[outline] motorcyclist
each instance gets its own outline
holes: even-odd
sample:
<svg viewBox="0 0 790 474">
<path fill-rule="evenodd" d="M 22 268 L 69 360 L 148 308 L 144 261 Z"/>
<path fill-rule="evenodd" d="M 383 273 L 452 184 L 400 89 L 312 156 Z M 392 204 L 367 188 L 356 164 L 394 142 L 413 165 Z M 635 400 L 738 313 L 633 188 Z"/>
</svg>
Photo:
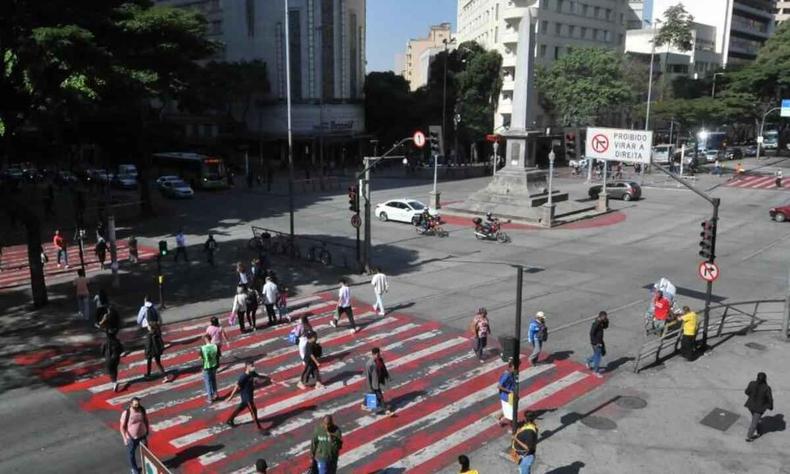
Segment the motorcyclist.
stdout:
<svg viewBox="0 0 790 474">
<path fill-rule="evenodd" d="M 482 223 L 481 230 L 486 234 L 492 234 L 497 223 L 498 223 L 498 219 L 490 212 L 487 212 L 485 221 Z"/>
<path fill-rule="evenodd" d="M 418 215 L 417 225 L 423 229 L 424 231 L 428 230 L 430 226 L 431 218 L 430 212 L 428 208 L 426 208 Z"/>
</svg>

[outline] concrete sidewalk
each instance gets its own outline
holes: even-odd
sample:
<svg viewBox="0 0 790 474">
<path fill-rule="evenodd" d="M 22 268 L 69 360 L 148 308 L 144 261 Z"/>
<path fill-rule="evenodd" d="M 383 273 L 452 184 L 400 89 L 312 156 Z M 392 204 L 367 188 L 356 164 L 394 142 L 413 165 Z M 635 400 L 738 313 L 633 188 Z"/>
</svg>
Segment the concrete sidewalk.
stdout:
<svg viewBox="0 0 790 474">
<path fill-rule="evenodd" d="M 661 366 L 634 375 L 625 365 L 600 388 L 588 396 L 558 410 L 544 413 L 539 422 L 541 433 L 534 473 L 757 473 L 790 473 L 790 432 L 786 431 L 787 395 L 790 390 L 790 376 L 786 364 L 790 350 L 790 344 L 779 340 L 777 332 L 760 332 L 745 336 L 735 336 L 693 362 L 675 356 Z M 765 371 L 773 391 L 776 409 L 765 414 L 763 425 L 764 435 L 752 443 L 744 442 L 750 418 L 748 410 L 744 408 L 746 384 L 760 371 Z M 504 450 L 509 442 L 508 435 L 500 437 L 474 453 L 468 453 L 473 467 L 484 473 L 518 472 L 517 467 L 504 458 Z M 713 418 L 722 425 L 723 431 L 704 425 L 700 422 L 715 410 Z M 448 474 L 459 470 L 453 467 L 441 471 Z"/>
</svg>

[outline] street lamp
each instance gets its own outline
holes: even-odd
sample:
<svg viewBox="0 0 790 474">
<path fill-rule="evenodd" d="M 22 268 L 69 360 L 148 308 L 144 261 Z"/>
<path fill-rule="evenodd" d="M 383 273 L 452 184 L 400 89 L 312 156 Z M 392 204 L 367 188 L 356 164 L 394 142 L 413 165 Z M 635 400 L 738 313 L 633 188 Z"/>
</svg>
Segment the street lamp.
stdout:
<svg viewBox="0 0 790 474">
<path fill-rule="evenodd" d="M 553 148 L 549 153 L 548 157 L 549 161 L 549 165 L 548 188 L 548 204 L 551 208 L 552 204 L 552 194 L 553 174 L 554 164 L 556 156 Z"/>
<path fill-rule="evenodd" d="M 721 72 L 717 73 L 714 73 L 713 76 L 712 90 L 711 97 L 714 98 L 715 98 L 716 85 L 716 77 L 720 75 L 725 75 L 725 73 Z"/>
<path fill-rule="evenodd" d="M 284 31 L 286 86 L 287 117 L 288 155 L 288 165 L 289 177 L 288 181 L 289 211 L 289 227 L 291 244 L 293 244 L 294 234 L 294 200 L 293 183 L 294 179 L 293 158 L 292 119 L 291 94 L 290 54 L 289 11 L 289 0 L 284 0 Z"/>
<path fill-rule="evenodd" d="M 553 176 L 554 164 L 556 156 L 552 146 L 552 150 L 548 154 L 549 163 L 548 184 L 548 196 L 547 203 L 543 207 L 543 215 L 541 221 L 543 225 L 550 228 L 553 224 L 554 215 L 553 196 Z"/>
<path fill-rule="evenodd" d="M 659 19 L 655 19 L 652 23 L 653 29 L 653 38 L 651 41 L 652 46 L 651 51 L 649 73 L 649 79 L 647 101 L 646 107 L 645 128 L 646 131 L 649 130 L 649 121 L 651 104 L 652 92 L 655 53 L 656 47 L 655 43 L 657 30 L 656 29 L 657 25 L 660 21 Z"/>
<path fill-rule="evenodd" d="M 762 142 L 764 139 L 763 137 L 765 120 L 768 115 L 773 112 L 782 108 L 780 107 L 774 107 L 763 114 L 761 122 L 760 131 L 759 136 L 757 142 L 757 146 L 756 159 L 759 160 L 760 158 L 760 154 Z"/>
</svg>

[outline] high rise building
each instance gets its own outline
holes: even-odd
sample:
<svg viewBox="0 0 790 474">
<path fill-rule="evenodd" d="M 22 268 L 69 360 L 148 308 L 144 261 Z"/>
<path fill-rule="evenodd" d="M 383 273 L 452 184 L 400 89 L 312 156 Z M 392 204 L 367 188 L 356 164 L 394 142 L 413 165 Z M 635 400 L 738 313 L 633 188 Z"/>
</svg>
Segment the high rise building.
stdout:
<svg viewBox="0 0 790 474">
<path fill-rule="evenodd" d="M 289 0 L 288 19 L 293 132 L 296 158 L 317 160 L 323 150 L 330 155 L 325 161 L 333 160 L 339 163 L 356 151 L 357 142 L 364 131 L 363 91 L 365 74 L 366 0 Z M 249 110 L 244 119 L 251 138 L 266 138 L 264 154 L 282 158 L 287 134 L 286 105 L 286 68 L 284 28 L 284 0 L 157 0 L 161 4 L 200 10 L 208 20 L 208 36 L 222 44 L 214 60 L 231 62 L 259 60 L 267 64 L 270 94 L 252 99 L 252 104 L 236 104 L 238 109 Z M 319 147 L 326 140 L 327 147 Z"/>
<path fill-rule="evenodd" d="M 527 8 L 532 8 L 535 32 L 534 50 L 528 53 L 535 55 L 535 64 L 546 66 L 566 53 L 569 49 L 583 47 L 611 48 L 622 52 L 624 47 L 626 14 L 629 10 L 624 0 L 458 0 L 458 42 L 475 41 L 488 49 L 498 50 L 503 58 L 503 85 L 495 118 L 495 130 L 509 127 L 512 113 L 514 80 L 517 54 L 525 54 L 520 50 L 521 40 L 518 33 L 520 22 Z M 536 113 L 529 114 L 535 119 L 530 128 L 550 125 L 551 119 L 538 109 Z"/>
<path fill-rule="evenodd" d="M 399 72 L 410 84 L 411 91 L 413 91 L 428 83 L 428 70 L 432 59 L 439 51 L 443 50 L 445 41 L 450 41 L 452 37 L 451 27 L 450 23 L 444 23 L 431 26 L 427 37 L 423 38 L 410 39 L 407 44 L 405 53 L 403 56 L 402 68 Z"/>
<path fill-rule="evenodd" d="M 774 11 L 775 17 L 775 24 L 783 22 L 790 19 L 790 0 L 776 0 L 776 3 Z"/>
</svg>

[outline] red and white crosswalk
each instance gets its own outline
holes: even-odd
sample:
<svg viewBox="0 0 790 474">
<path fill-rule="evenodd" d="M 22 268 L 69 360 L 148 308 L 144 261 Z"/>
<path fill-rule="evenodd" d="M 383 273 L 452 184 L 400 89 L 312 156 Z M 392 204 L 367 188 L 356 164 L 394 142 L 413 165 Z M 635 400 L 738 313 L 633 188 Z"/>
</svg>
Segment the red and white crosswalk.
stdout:
<svg viewBox="0 0 790 474">
<path fill-rule="evenodd" d="M 28 284 L 30 279 L 30 272 L 28 262 L 28 251 L 26 245 L 16 245 L 3 248 L 0 277 L 0 289 L 9 288 Z M 45 278 L 58 277 L 74 273 L 80 267 L 79 250 L 78 245 L 69 245 L 67 249 L 70 268 L 60 267 L 57 263 L 57 251 L 52 243 L 46 243 L 41 246 L 49 260 L 44 266 Z M 93 246 L 85 244 L 83 255 L 86 272 L 100 270 L 100 264 L 93 250 Z M 128 241 L 120 239 L 117 243 L 117 256 L 119 263 L 129 259 Z M 144 260 L 156 257 L 156 250 L 152 248 L 138 245 L 138 259 Z M 108 250 L 106 264 L 109 264 L 109 252 Z"/>
<path fill-rule="evenodd" d="M 771 175 L 746 175 L 748 176 L 735 177 L 729 180 L 724 184 L 728 187 L 743 188 L 769 190 L 788 190 L 785 186 L 779 187 L 776 186 L 776 177 Z"/>
<path fill-rule="evenodd" d="M 122 360 L 118 376 L 123 388 L 116 394 L 97 354 L 97 344 L 54 348 L 18 356 L 14 359 L 76 401 L 82 409 L 95 414 L 116 430 L 121 412 L 133 397 L 141 397 L 152 426 L 151 449 L 176 473 L 220 472 L 251 473 L 255 458 L 266 458 L 273 472 L 304 472 L 309 466 L 309 449 L 313 431 L 322 416 L 331 413 L 344 434 L 339 466 L 342 472 L 375 472 L 390 469 L 409 472 L 434 472 L 454 462 L 459 453 L 471 451 L 506 433 L 492 417 L 501 409 L 495 386 L 505 366 L 495 349 L 482 364 L 474 355 L 469 337 L 457 330 L 396 312 L 381 316 L 355 304 L 359 333 L 329 326 L 336 304 L 327 293 L 291 300 L 292 317 L 308 315 L 322 345 L 321 374 L 325 387 L 300 390 L 296 385 L 302 367 L 297 348 L 286 341 L 291 325 L 284 324 L 241 335 L 237 328 L 226 328 L 231 341 L 229 349 L 223 349 L 221 368 L 216 377 L 221 396 L 226 396 L 243 370 L 244 361 L 252 360 L 267 380 L 255 392 L 258 416 L 266 432 L 258 433 L 246 411 L 236 419 L 240 426 L 232 427 L 223 424 L 239 399 L 207 403 L 197 351 L 209 317 L 165 326 L 164 336 L 167 347 L 162 362 L 175 377 L 171 383 L 142 379 L 146 367 L 143 351 L 133 344 L 140 334 L 132 329 L 121 335 L 128 352 Z M 523 357 L 520 408 L 527 409 L 558 408 L 603 383 L 578 363 L 564 360 L 530 367 Z M 364 394 L 363 367 L 372 347 L 379 347 L 393 378 L 384 393 L 396 414 L 392 417 L 375 414 L 359 408 Z"/>
</svg>

